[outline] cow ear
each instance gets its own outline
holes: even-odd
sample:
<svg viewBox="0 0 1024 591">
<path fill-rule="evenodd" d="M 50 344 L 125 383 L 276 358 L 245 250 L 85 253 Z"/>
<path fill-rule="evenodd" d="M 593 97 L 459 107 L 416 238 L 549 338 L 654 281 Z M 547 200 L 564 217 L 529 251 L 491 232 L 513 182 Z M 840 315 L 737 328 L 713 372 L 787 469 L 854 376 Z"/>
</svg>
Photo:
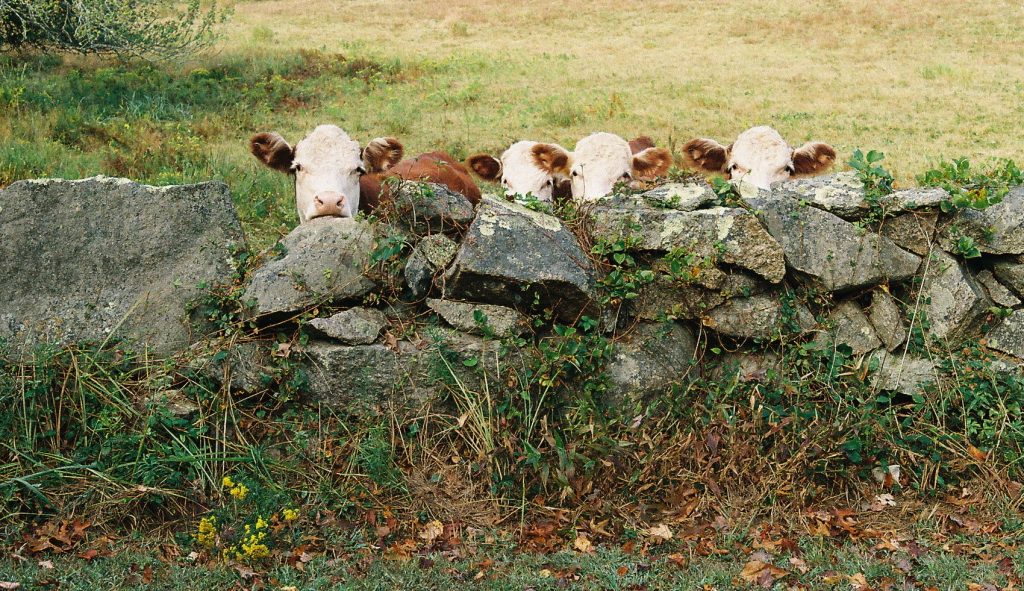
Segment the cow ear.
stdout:
<svg viewBox="0 0 1024 591">
<path fill-rule="evenodd" d="M 643 150 L 635 155 L 632 160 L 633 177 L 639 179 L 649 179 L 666 175 L 673 162 L 672 156 L 668 149 L 652 147 Z"/>
<path fill-rule="evenodd" d="M 294 150 L 282 136 L 276 133 L 263 132 L 250 137 L 250 150 L 257 159 L 270 168 L 289 174 L 293 172 L 292 166 L 294 158 Z"/>
<path fill-rule="evenodd" d="M 721 172 L 724 168 L 728 158 L 729 148 L 723 146 L 714 140 L 699 137 L 688 142 L 683 147 L 682 153 L 684 166 L 691 169 L 699 169 L 711 172 Z"/>
<path fill-rule="evenodd" d="M 467 166 L 477 174 L 481 178 L 488 181 L 496 181 L 501 177 L 502 171 L 502 164 L 499 160 L 488 154 L 482 153 L 471 155 L 466 161 Z"/>
<path fill-rule="evenodd" d="M 536 144 L 531 149 L 531 155 L 535 165 L 544 171 L 550 174 L 568 177 L 570 172 L 570 156 L 568 152 L 559 146 L 552 144 Z"/>
<path fill-rule="evenodd" d="M 794 174 L 801 175 L 815 174 L 825 170 L 834 164 L 836 157 L 836 152 L 830 145 L 820 142 L 808 142 L 793 152 Z"/>
<path fill-rule="evenodd" d="M 404 147 L 397 139 L 388 137 L 373 138 L 362 151 L 362 157 L 368 173 L 382 172 L 398 163 L 402 158 L 404 151 Z"/>
<path fill-rule="evenodd" d="M 632 154 L 638 154 L 647 149 L 656 147 L 654 141 L 648 136 L 638 136 L 628 142 Z"/>
</svg>

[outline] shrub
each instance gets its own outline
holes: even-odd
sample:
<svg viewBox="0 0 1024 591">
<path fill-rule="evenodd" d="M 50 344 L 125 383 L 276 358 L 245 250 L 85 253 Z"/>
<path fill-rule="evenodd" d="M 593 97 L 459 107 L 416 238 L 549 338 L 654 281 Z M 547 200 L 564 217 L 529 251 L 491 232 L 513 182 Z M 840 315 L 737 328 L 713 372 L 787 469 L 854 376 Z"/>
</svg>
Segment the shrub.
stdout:
<svg viewBox="0 0 1024 591">
<path fill-rule="evenodd" d="M 199 0 L 191 0 L 181 9 L 174 8 L 174 4 L 165 0 L 59 0 L 48 2 L 37 0 L 11 0 L 0 5 L 0 49 L 7 50 L 26 48 L 93 54 L 115 54 L 121 56 L 154 56 L 165 59 L 191 53 L 208 46 L 214 38 L 213 27 L 226 19 L 228 12 L 212 4 L 206 9 L 201 8 Z"/>
</svg>

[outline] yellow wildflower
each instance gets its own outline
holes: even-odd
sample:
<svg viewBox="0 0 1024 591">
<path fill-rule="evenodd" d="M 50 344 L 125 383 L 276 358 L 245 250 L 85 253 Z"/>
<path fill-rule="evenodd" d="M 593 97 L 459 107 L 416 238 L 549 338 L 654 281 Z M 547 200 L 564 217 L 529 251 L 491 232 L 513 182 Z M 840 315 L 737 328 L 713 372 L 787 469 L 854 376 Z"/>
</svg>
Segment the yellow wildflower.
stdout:
<svg viewBox="0 0 1024 591">
<path fill-rule="evenodd" d="M 229 494 L 235 498 L 239 500 L 243 499 L 248 495 L 249 489 L 243 484 L 237 484 L 229 490 Z"/>
<path fill-rule="evenodd" d="M 222 480 L 222 486 L 225 488 L 230 488 L 235 486 L 235 484 L 232 479 L 228 476 L 225 476 Z"/>
<path fill-rule="evenodd" d="M 266 529 L 269 524 L 268 523 L 268 522 L 261 517 L 258 517 L 255 527 L 258 530 L 262 529 Z"/>
<path fill-rule="evenodd" d="M 215 545 L 217 532 L 216 527 L 216 518 L 212 516 L 202 518 L 199 523 L 196 538 L 197 543 L 201 546 L 208 549 L 212 549 Z"/>
<path fill-rule="evenodd" d="M 284 508 L 283 511 L 283 515 L 284 521 L 293 521 L 297 519 L 300 513 L 296 510 L 291 508 Z"/>
</svg>

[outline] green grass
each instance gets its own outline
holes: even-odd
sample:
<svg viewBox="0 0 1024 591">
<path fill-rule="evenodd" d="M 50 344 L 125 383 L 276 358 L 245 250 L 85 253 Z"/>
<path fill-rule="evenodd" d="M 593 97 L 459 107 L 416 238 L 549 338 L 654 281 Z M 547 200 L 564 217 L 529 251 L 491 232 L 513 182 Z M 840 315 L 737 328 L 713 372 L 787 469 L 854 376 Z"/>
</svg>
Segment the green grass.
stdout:
<svg viewBox="0 0 1024 591">
<path fill-rule="evenodd" d="M 233 566 L 191 564 L 183 558 L 165 560 L 158 553 L 126 549 L 110 558 L 97 558 L 90 562 L 67 556 L 44 557 L 52 561 L 53 569 L 40 567 L 38 557 L 21 561 L 7 556 L 0 560 L 0 581 L 20 582 L 25 589 L 95 590 L 228 588 L 261 582 L 276 590 L 291 586 L 304 591 L 335 589 L 356 590 L 426 590 L 459 588 L 491 591 L 530 588 L 538 590 L 573 589 L 646 590 L 759 588 L 744 581 L 740 575 L 751 554 L 740 551 L 719 557 L 692 556 L 683 548 L 683 565 L 667 559 L 668 550 L 655 547 L 651 554 L 628 553 L 616 548 L 600 548 L 589 554 L 565 551 L 550 554 L 514 553 L 498 550 L 477 549 L 472 556 L 453 559 L 440 554 L 424 554 L 401 559 L 384 559 L 367 552 L 348 553 L 332 561 L 323 556 L 312 559 L 300 569 L 286 565 L 262 568 L 257 564 L 247 579 Z M 802 584 L 811 589 L 851 589 L 848 577 L 861 573 L 871 586 L 906 583 L 912 589 L 964 590 L 969 583 L 1007 585 L 1007 575 L 992 563 L 933 548 L 916 558 L 905 552 L 872 551 L 870 544 L 838 544 L 810 537 L 799 541 L 800 551 L 795 554 L 784 553 L 771 557 L 771 563 L 789 572 L 774 588 Z M 800 556 L 808 570 L 805 574 L 788 561 L 790 556 Z M 1024 558 L 1020 553 L 1007 556 L 1018 561 Z M 144 581 L 148 568 L 153 581 Z"/>
</svg>

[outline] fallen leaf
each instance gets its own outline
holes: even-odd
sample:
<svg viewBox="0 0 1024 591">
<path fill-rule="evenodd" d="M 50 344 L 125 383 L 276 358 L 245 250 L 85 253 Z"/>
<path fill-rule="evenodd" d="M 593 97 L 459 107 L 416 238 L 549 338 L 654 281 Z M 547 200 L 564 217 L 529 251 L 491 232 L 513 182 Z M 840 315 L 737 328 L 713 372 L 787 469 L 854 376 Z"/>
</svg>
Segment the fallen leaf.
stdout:
<svg viewBox="0 0 1024 591">
<path fill-rule="evenodd" d="M 425 525 L 423 530 L 417 536 L 429 544 L 441 536 L 444 531 L 444 525 L 438 520 L 432 520 Z"/>
<path fill-rule="evenodd" d="M 619 577 L 623 577 L 627 575 L 629 571 L 629 567 L 624 565 L 622 566 L 621 566 L 617 569 L 617 573 Z"/>
<path fill-rule="evenodd" d="M 588 553 L 593 552 L 593 544 L 585 535 L 581 534 L 576 537 L 574 544 L 574 548 L 579 551 L 583 553 Z"/>
<path fill-rule="evenodd" d="M 740 574 L 741 579 L 749 583 L 753 583 L 769 589 L 774 583 L 777 580 L 788 575 L 788 571 L 785 570 L 760 560 L 755 559 L 747 562 Z"/>
<path fill-rule="evenodd" d="M 19 589 L 21 586 L 21 584 L 16 582 L 0 582 L 0 590 L 11 591 Z"/>
<path fill-rule="evenodd" d="M 687 557 L 682 554 L 678 553 L 673 553 L 666 556 L 667 561 L 675 565 L 680 568 L 684 568 L 688 565 L 688 561 Z"/>
<path fill-rule="evenodd" d="M 848 577 L 850 583 L 853 591 L 868 591 L 869 587 L 865 576 L 861 573 L 857 573 Z"/>
<path fill-rule="evenodd" d="M 52 561 L 49 560 L 39 561 L 38 566 L 43 569 L 46 570 L 54 569 L 54 565 Z"/>
<path fill-rule="evenodd" d="M 805 574 L 809 571 L 809 567 L 803 559 L 796 557 L 791 557 L 789 560 L 790 565 L 797 569 L 801 574 Z"/>
<path fill-rule="evenodd" d="M 988 452 L 984 452 L 974 446 L 969 444 L 968 447 L 968 452 L 971 457 L 980 462 L 984 462 L 988 457 Z"/>
<path fill-rule="evenodd" d="M 660 541 L 666 541 L 672 539 L 673 535 L 671 529 L 665 524 L 659 524 L 659 525 L 651 527 L 646 530 L 646 533 L 652 537 Z"/>
</svg>

